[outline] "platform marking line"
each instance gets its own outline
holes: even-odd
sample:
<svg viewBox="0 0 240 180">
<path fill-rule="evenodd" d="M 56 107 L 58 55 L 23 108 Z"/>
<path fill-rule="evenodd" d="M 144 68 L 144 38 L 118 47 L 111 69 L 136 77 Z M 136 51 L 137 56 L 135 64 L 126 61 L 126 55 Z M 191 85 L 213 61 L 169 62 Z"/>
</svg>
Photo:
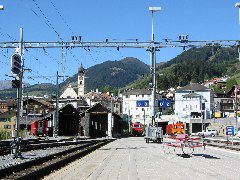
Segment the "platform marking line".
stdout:
<svg viewBox="0 0 240 180">
<path fill-rule="evenodd" d="M 210 146 L 206 147 L 206 149 L 211 149 L 220 151 L 230 153 L 235 154 L 240 156 L 240 152 L 234 152 L 229 150 L 217 148 L 218 147 L 208 147 Z"/>
</svg>

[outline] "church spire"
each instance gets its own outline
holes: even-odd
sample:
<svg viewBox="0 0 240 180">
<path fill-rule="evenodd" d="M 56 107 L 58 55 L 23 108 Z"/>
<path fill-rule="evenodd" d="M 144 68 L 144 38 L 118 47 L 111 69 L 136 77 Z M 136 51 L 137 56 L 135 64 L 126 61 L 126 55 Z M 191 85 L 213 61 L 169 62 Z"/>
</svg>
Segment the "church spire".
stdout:
<svg viewBox="0 0 240 180">
<path fill-rule="evenodd" d="M 79 69 L 78 70 L 79 75 L 80 73 L 83 74 L 85 73 L 85 69 L 83 67 L 82 62 L 81 65 Z"/>
</svg>

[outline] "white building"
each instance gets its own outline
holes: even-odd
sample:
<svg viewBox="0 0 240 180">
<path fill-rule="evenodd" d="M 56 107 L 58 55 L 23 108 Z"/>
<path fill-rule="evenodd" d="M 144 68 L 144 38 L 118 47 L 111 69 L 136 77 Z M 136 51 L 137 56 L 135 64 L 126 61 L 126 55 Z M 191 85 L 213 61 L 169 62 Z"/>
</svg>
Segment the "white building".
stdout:
<svg viewBox="0 0 240 180">
<path fill-rule="evenodd" d="M 60 99 L 64 99 L 62 98 L 66 99 L 69 98 L 73 99 L 77 99 L 78 96 L 76 92 L 72 87 L 70 84 L 65 90 L 61 96 L 60 95 Z"/>
<path fill-rule="evenodd" d="M 175 91 L 175 113 L 178 117 L 183 118 L 192 118 L 203 115 L 203 118 L 206 119 L 212 118 L 212 115 L 214 107 L 214 95 L 212 91 L 208 88 L 202 85 L 193 83 L 195 84 L 190 84 Z"/>
<path fill-rule="evenodd" d="M 123 115 L 125 115 L 130 116 L 133 123 L 135 122 L 139 122 L 143 124 L 150 124 L 152 119 L 152 108 L 153 108 L 151 91 L 146 89 L 143 89 L 139 90 L 131 90 L 123 93 L 123 100 L 122 109 Z M 139 107 L 136 103 L 140 101 L 143 102 L 142 106 Z M 156 101 L 155 109 L 156 111 L 154 112 L 157 112 L 158 108 L 157 106 L 157 102 Z M 160 99 L 160 95 L 156 95 L 156 99 Z M 144 115 L 145 113 L 145 117 L 144 119 Z"/>
</svg>

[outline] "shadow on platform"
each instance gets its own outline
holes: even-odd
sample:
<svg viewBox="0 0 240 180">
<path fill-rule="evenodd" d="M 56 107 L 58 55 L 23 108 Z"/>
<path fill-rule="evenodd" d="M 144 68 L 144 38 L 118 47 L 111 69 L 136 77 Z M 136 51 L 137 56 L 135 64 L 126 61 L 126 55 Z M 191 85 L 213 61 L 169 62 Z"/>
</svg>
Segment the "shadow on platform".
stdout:
<svg viewBox="0 0 240 180">
<path fill-rule="evenodd" d="M 221 159 L 219 158 L 211 155 L 205 154 L 191 154 L 193 155 L 185 154 L 176 154 L 180 157 L 185 158 L 190 158 L 194 156 L 198 157 L 202 157 L 208 159 Z"/>
</svg>

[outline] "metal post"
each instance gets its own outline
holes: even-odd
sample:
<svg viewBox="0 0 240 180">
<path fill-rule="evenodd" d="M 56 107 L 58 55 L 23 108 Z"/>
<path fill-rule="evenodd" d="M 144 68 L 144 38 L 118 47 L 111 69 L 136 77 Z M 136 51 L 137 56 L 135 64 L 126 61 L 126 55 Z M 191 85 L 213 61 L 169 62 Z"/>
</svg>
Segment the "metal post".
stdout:
<svg viewBox="0 0 240 180">
<path fill-rule="evenodd" d="M 22 101 L 22 84 L 23 72 L 23 67 L 22 65 L 21 72 L 19 75 L 19 79 L 20 83 L 18 88 L 17 86 L 17 116 L 15 128 L 16 130 L 16 140 L 13 141 L 13 146 L 14 158 L 18 158 L 21 157 L 21 151 L 19 134 L 20 124 L 21 107 Z M 21 57 L 22 61 L 23 61 L 23 28 L 20 28 L 20 36 L 19 49 L 19 53 Z M 23 62 L 21 63 L 23 64 Z"/>
<path fill-rule="evenodd" d="M 202 131 L 204 131 L 203 120 L 203 114 L 202 101 L 202 95 L 200 98 L 200 107 L 201 113 L 202 127 Z"/>
<path fill-rule="evenodd" d="M 113 98 L 110 94 L 111 98 L 111 132 L 110 136 L 113 137 Z"/>
<path fill-rule="evenodd" d="M 145 116 L 146 118 L 145 113 L 145 109 L 143 107 L 144 116 L 143 114 L 144 122 L 144 128 L 145 126 Z"/>
<path fill-rule="evenodd" d="M 236 131 L 238 131 L 238 112 L 237 114 L 238 110 L 238 104 L 237 91 L 237 85 L 235 85 L 235 111 L 236 125 Z"/>
<path fill-rule="evenodd" d="M 128 110 L 128 119 L 129 131 L 129 135 L 131 131 L 130 122 L 130 110 Z"/>
<path fill-rule="evenodd" d="M 152 126 L 156 125 L 155 124 L 155 106 L 156 90 L 156 69 L 155 52 L 154 35 L 154 17 L 153 12 L 154 12 L 152 9 L 152 32 L 151 39 L 152 37 L 151 42 L 152 42 L 151 53 L 151 59 L 152 65 L 151 69 L 152 77 Z"/>
<path fill-rule="evenodd" d="M 57 70 L 56 81 L 56 111 L 55 116 L 56 116 L 54 124 L 54 137 L 57 137 L 58 135 L 58 129 L 59 115 L 59 88 L 58 79 L 59 77 L 58 72 Z"/>
<path fill-rule="evenodd" d="M 238 47 L 237 45 L 238 51 L 238 58 L 240 62 L 240 43 L 239 45 L 240 42 L 238 42 Z"/>
</svg>

